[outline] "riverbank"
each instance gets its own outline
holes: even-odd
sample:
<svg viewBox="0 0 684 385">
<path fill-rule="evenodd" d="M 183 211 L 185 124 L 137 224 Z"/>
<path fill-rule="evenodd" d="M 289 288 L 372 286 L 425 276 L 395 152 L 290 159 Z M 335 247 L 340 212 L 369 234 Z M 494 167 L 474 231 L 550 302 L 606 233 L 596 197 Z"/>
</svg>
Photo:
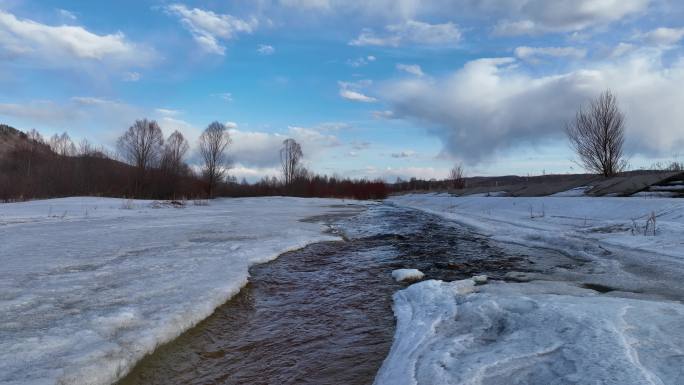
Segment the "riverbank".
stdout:
<svg viewBox="0 0 684 385">
<path fill-rule="evenodd" d="M 192 202 L 181 208 L 151 202 L 103 198 L 65 198 L 0 205 L 0 233 L 3 268 L 0 272 L 0 382 L 8 384 L 109 384 L 121 378 L 135 363 L 162 343 L 170 341 L 205 318 L 247 283 L 249 267 L 275 258 L 283 252 L 304 247 L 309 243 L 340 239 L 319 223 L 301 220 L 314 216 L 343 212 L 358 212 L 364 203 L 329 199 L 269 198 L 245 199 L 226 199 Z"/>
<path fill-rule="evenodd" d="M 620 384 L 677 384 L 684 376 L 684 334 L 684 291 L 681 279 L 684 273 L 684 202 L 678 199 L 555 197 L 529 198 L 492 197 L 455 197 L 447 195 L 417 194 L 391 198 L 392 203 L 425 211 L 469 226 L 490 239 L 504 245 L 556 251 L 568 257 L 572 262 L 533 272 L 508 274 L 505 282 L 495 282 L 479 287 L 468 280 L 455 282 L 429 281 L 414 285 L 394 295 L 394 309 L 398 322 L 393 348 L 376 378 L 376 384 L 447 384 L 451 383 L 524 384 Z"/>
</svg>

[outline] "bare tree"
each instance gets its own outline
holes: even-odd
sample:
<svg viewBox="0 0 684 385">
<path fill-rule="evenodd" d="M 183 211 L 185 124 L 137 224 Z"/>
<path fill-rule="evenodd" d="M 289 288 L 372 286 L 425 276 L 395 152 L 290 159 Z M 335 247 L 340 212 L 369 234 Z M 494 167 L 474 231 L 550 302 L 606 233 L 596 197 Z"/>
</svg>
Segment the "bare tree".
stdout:
<svg viewBox="0 0 684 385">
<path fill-rule="evenodd" d="M 204 166 L 203 173 L 207 181 L 208 195 L 212 197 L 217 184 L 224 176 L 228 163 L 225 153 L 227 146 L 231 143 L 231 139 L 225 125 L 219 122 L 212 122 L 205 130 L 200 137 L 200 153 L 204 161 Z"/>
<path fill-rule="evenodd" d="M 164 141 L 162 132 L 156 121 L 144 119 L 138 120 L 118 139 L 117 146 L 120 153 L 126 161 L 135 166 L 138 170 L 141 176 L 146 170 L 156 165 L 160 158 Z"/>
<path fill-rule="evenodd" d="M 461 163 L 457 163 L 450 171 L 449 175 L 449 179 L 454 189 L 461 189 L 465 187 L 465 176 L 464 169 Z"/>
<path fill-rule="evenodd" d="M 297 178 L 301 171 L 301 166 L 300 164 L 303 154 L 301 147 L 294 139 L 290 138 L 283 141 L 283 145 L 280 151 L 281 165 L 283 173 L 285 185 L 289 185 Z"/>
<path fill-rule="evenodd" d="M 51 150 L 57 154 L 64 156 L 74 156 L 77 152 L 76 147 L 67 133 L 63 132 L 62 134 L 55 134 L 50 138 L 49 143 Z"/>
<path fill-rule="evenodd" d="M 173 175 L 178 175 L 183 167 L 183 159 L 189 148 L 189 144 L 180 131 L 175 131 L 166 139 L 162 157 L 162 168 L 169 173 Z"/>
<path fill-rule="evenodd" d="M 609 90 L 604 92 L 591 102 L 588 108 L 580 107 L 573 122 L 566 126 L 566 131 L 572 147 L 579 157 L 581 163 L 587 170 L 608 177 L 613 176 L 625 169 L 627 162 L 623 159 L 624 129 L 624 115 L 619 109 L 616 97 Z"/>
</svg>

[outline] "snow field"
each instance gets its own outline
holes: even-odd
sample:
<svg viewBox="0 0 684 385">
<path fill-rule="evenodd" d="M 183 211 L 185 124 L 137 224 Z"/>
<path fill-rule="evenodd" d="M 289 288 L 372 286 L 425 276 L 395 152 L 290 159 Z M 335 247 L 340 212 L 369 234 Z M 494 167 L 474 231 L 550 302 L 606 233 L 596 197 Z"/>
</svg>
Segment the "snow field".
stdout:
<svg viewBox="0 0 684 385">
<path fill-rule="evenodd" d="M 125 375 L 137 361 L 163 343 L 169 341 L 211 314 L 215 308 L 237 293 L 247 283 L 249 266 L 271 260 L 286 251 L 302 247 L 310 243 L 338 238 L 323 233 L 324 227 L 320 224 L 299 221 L 308 217 L 343 210 L 330 206 L 344 204 L 340 200 L 283 198 L 216 199 L 207 206 L 194 206 L 191 201 L 185 208 L 152 208 L 149 201 L 127 201 L 105 198 L 67 198 L 0 205 L 0 258 L 3 267 L 0 271 L 0 384 L 110 384 Z"/>
</svg>

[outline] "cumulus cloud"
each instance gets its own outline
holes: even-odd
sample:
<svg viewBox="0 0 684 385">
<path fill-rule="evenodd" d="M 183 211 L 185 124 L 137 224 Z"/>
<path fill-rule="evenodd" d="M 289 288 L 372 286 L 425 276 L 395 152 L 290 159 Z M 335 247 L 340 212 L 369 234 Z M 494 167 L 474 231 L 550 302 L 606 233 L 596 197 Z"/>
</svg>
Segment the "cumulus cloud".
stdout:
<svg viewBox="0 0 684 385">
<path fill-rule="evenodd" d="M 21 58 L 32 59 L 37 65 L 54 66 L 65 66 L 85 62 L 97 62 L 98 64 L 143 66 L 149 64 L 154 58 L 153 52 L 149 49 L 135 44 L 127 40 L 122 32 L 103 35 L 95 34 L 80 26 L 70 25 L 51 26 L 26 19 L 21 19 L 10 13 L 0 10 L 0 45 L 1 55 L 5 60 Z"/>
<path fill-rule="evenodd" d="M 343 98 L 352 101 L 367 103 L 372 103 L 377 101 L 377 99 L 366 95 L 360 91 L 361 88 L 370 84 L 366 82 L 338 82 L 339 88 L 339 95 Z"/>
<path fill-rule="evenodd" d="M 425 75 L 422 69 L 419 65 L 410 65 L 398 63 L 396 66 L 397 69 L 413 75 L 416 76 L 421 77 Z"/>
<path fill-rule="evenodd" d="M 225 55 L 225 47 L 220 40 L 230 40 L 240 33 L 245 33 L 249 34 L 255 31 L 258 26 L 258 21 L 254 17 L 248 20 L 244 20 L 228 14 L 218 14 L 211 11 L 194 8 L 191 9 L 182 4 L 172 4 L 165 8 L 167 12 L 179 18 L 183 26 L 190 32 L 197 43 L 203 51 L 214 54 Z"/>
<path fill-rule="evenodd" d="M 269 45 L 260 44 L 257 49 L 257 52 L 262 55 L 272 55 L 274 52 L 275 54 L 275 49 L 273 46 Z"/>
<path fill-rule="evenodd" d="M 469 62 L 451 75 L 436 81 L 417 79 L 403 79 L 390 82 L 379 93 L 383 100 L 392 104 L 395 116 L 420 122 L 429 127 L 429 131 L 441 138 L 447 153 L 462 158 L 473 165 L 498 152 L 509 150 L 517 146 L 543 143 L 549 140 L 564 140 L 564 124 L 572 119 L 577 108 L 607 88 L 615 92 L 627 117 L 627 146 L 630 151 L 643 154 L 668 154 L 684 145 L 684 133 L 679 124 L 684 118 L 684 110 L 678 107 L 684 104 L 684 60 L 666 67 L 653 52 L 638 51 L 622 60 L 596 64 L 590 68 L 560 74 L 532 76 L 517 68 L 515 58 L 481 59 Z"/>
<path fill-rule="evenodd" d="M 349 42 L 350 45 L 357 46 L 390 46 L 395 47 L 408 44 L 414 45 L 435 46 L 453 46 L 460 42 L 462 36 L 460 30 L 454 23 L 450 22 L 439 24 L 434 24 L 413 20 L 407 20 L 402 23 L 389 25 L 385 27 L 385 33 L 378 35 L 371 29 L 364 29 L 357 38 Z"/>
<path fill-rule="evenodd" d="M 312 128 L 297 126 L 289 126 L 285 133 L 275 133 L 241 130 L 233 127 L 229 131 L 233 141 L 229 151 L 231 159 L 247 167 L 267 168 L 272 167 L 277 167 L 280 161 L 279 152 L 283 141 L 288 138 L 292 138 L 301 144 L 306 159 L 313 159 L 320 155 L 325 149 L 340 146 L 340 142 L 336 136 L 321 132 L 317 127 Z"/>
<path fill-rule="evenodd" d="M 684 36 L 684 28 L 671 28 L 661 27 L 642 34 L 637 35 L 637 37 L 642 39 L 648 43 L 655 45 L 666 46 L 673 45 L 681 41 Z"/>
<path fill-rule="evenodd" d="M 522 46 L 516 48 L 514 52 L 516 57 L 527 61 L 534 62 L 538 61 L 539 58 L 544 57 L 564 57 L 578 59 L 584 58 L 586 55 L 586 49 L 584 49 L 573 47 L 536 47 Z"/>
<path fill-rule="evenodd" d="M 557 1 L 537 0 L 505 0 L 501 2 L 483 2 L 479 7 L 484 10 L 503 11 L 508 15 L 515 15 L 517 18 L 500 20 L 495 27 L 494 32 L 500 35 L 515 35 L 534 34 L 552 32 L 570 32 L 583 30 L 588 28 L 602 25 L 620 20 L 630 15 L 636 14 L 646 9 L 651 0 L 561 0 Z"/>
</svg>

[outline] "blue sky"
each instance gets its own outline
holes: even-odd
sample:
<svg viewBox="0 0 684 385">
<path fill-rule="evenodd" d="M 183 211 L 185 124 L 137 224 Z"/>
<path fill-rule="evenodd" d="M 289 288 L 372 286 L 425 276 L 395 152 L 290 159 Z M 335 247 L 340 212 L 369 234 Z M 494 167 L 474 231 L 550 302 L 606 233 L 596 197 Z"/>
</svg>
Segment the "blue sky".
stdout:
<svg viewBox="0 0 684 385">
<path fill-rule="evenodd" d="M 284 138 L 293 137 L 302 143 L 307 164 L 313 171 L 356 177 L 444 177 L 455 162 L 463 162 L 469 175 L 564 173 L 577 171 L 562 130 L 579 106 L 608 87 L 615 92 L 627 117 L 627 147 L 632 168 L 680 158 L 684 142 L 684 63 L 681 46 L 684 35 L 684 6 L 673 0 L 462 0 L 404 0 L 388 1 L 288 0 L 167 2 L 163 1 L 121 1 L 113 2 L 0 0 L 0 121 L 25 129 L 36 128 L 47 136 L 66 130 L 76 141 L 85 138 L 113 149 L 117 137 L 137 118 L 156 118 L 167 134 L 178 129 L 194 144 L 201 130 L 214 119 L 231 126 L 233 175 L 253 179 L 277 172 L 277 149 Z"/>
</svg>

